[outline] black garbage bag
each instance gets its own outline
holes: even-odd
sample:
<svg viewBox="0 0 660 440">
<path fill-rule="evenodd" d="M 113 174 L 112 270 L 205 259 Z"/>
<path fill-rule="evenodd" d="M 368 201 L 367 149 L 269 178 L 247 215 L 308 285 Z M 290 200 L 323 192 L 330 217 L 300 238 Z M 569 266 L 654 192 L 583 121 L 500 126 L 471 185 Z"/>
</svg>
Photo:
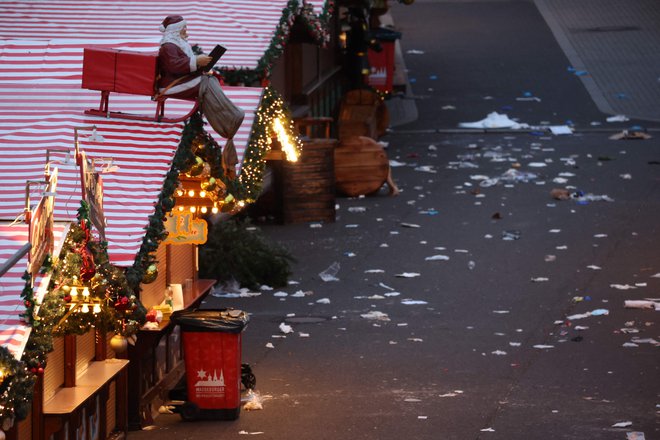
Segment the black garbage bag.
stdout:
<svg viewBox="0 0 660 440">
<path fill-rule="evenodd" d="M 249 321 L 249 317 L 247 313 L 243 311 L 234 309 L 208 310 L 181 310 L 173 312 L 170 318 L 171 322 L 181 325 L 182 329 L 189 332 L 208 332 L 241 333 L 247 325 Z"/>
</svg>

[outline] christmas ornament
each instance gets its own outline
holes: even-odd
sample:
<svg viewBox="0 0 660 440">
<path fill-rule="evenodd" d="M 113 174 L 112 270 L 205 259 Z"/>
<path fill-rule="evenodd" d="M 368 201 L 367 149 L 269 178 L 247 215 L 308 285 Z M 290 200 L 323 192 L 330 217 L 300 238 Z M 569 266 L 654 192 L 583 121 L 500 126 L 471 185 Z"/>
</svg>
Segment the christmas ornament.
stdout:
<svg viewBox="0 0 660 440">
<path fill-rule="evenodd" d="M 157 279 L 158 275 L 158 269 L 156 264 L 152 264 L 148 266 L 142 279 L 142 283 L 145 284 L 149 284 L 153 282 Z"/>
<path fill-rule="evenodd" d="M 203 159 L 199 156 L 195 156 L 195 164 L 192 166 L 187 174 L 192 177 L 193 176 L 197 176 L 201 174 L 204 170 L 205 163 Z"/>
<path fill-rule="evenodd" d="M 110 343 L 111 348 L 116 352 L 114 353 L 122 353 L 126 351 L 128 347 L 128 343 L 127 338 L 121 335 L 117 334 L 111 338 Z"/>
</svg>

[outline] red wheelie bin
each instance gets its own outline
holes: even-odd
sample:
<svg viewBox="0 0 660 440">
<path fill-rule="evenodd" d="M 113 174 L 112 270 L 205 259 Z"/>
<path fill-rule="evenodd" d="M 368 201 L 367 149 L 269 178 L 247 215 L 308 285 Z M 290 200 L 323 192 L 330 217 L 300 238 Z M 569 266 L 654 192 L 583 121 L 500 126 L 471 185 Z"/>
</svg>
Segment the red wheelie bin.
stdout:
<svg viewBox="0 0 660 440">
<path fill-rule="evenodd" d="M 181 325 L 184 357 L 186 372 L 186 400 L 177 410 L 185 421 L 203 419 L 235 420 L 239 416 L 241 404 L 241 372 L 242 333 L 249 320 L 247 313 L 240 310 L 225 309 L 221 310 L 183 310 L 172 313 L 171 322 Z"/>
</svg>

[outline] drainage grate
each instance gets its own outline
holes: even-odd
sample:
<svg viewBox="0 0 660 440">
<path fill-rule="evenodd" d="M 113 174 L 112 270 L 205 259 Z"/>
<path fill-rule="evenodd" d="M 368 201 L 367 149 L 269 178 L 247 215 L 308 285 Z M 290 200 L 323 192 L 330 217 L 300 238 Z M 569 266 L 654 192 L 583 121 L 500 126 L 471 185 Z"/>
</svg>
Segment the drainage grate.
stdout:
<svg viewBox="0 0 660 440">
<path fill-rule="evenodd" d="M 285 319 L 285 322 L 291 324 L 312 324 L 324 322 L 329 320 L 331 318 L 319 316 L 306 316 L 304 317 L 289 317 Z"/>
<path fill-rule="evenodd" d="M 612 26 L 600 26 L 582 29 L 578 30 L 589 32 L 598 33 L 619 32 L 638 31 L 642 30 L 642 28 L 638 26 L 622 25 L 614 25 Z"/>
</svg>

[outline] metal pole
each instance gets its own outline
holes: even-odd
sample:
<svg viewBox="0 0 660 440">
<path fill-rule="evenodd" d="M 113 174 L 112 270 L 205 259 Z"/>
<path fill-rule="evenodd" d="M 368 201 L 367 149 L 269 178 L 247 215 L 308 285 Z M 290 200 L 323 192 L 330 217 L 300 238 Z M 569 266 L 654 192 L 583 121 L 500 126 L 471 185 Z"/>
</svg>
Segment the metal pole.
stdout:
<svg viewBox="0 0 660 440">
<path fill-rule="evenodd" d="M 16 253 L 4 262 L 0 268 L 0 277 L 2 276 L 18 262 L 26 254 L 30 251 L 31 247 L 31 243 L 27 243 L 21 247 Z"/>
</svg>

